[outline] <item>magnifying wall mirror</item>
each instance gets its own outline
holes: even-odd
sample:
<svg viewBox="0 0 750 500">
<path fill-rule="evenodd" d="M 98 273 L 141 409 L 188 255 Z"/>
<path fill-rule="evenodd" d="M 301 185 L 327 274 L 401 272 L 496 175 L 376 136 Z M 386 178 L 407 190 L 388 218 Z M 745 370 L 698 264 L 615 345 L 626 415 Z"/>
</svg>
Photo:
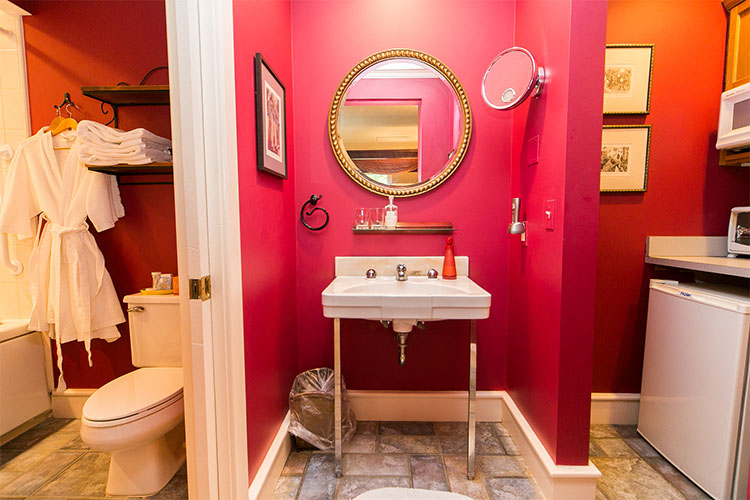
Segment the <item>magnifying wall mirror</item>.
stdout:
<svg viewBox="0 0 750 500">
<path fill-rule="evenodd" d="M 511 109 L 519 105 L 530 95 L 537 97 L 541 94 L 544 81 L 544 69 L 537 66 L 535 59 L 529 51 L 520 47 L 512 47 L 500 53 L 491 63 L 484 76 L 482 84 L 482 92 L 483 98 L 488 105 L 494 109 L 503 110 Z"/>
<path fill-rule="evenodd" d="M 471 114 L 468 99 L 459 81 L 445 65 L 430 55 L 415 50 L 395 49 L 375 54 L 361 61 L 346 76 L 335 93 L 329 114 L 329 136 L 336 159 L 348 175 L 362 187 L 378 194 L 402 197 L 417 195 L 433 189 L 442 183 L 457 169 L 467 150 L 471 134 Z"/>
</svg>

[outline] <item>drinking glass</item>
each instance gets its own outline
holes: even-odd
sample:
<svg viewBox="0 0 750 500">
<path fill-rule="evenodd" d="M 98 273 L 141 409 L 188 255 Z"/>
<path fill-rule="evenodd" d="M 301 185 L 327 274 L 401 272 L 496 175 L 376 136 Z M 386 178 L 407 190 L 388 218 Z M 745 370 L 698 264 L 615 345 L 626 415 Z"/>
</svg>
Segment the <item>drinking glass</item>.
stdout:
<svg viewBox="0 0 750 500">
<path fill-rule="evenodd" d="M 383 217 L 383 208 L 370 208 L 370 227 L 373 229 L 384 229 L 385 227 Z"/>
<path fill-rule="evenodd" d="M 369 214 L 368 209 L 364 208 L 355 208 L 354 227 L 357 229 L 369 229 Z"/>
</svg>

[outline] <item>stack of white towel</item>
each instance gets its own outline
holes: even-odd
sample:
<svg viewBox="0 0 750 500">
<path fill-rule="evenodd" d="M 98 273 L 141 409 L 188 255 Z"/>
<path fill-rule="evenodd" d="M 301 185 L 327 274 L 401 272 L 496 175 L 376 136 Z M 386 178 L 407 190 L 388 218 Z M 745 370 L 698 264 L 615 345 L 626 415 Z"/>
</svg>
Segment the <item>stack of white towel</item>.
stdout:
<svg viewBox="0 0 750 500">
<path fill-rule="evenodd" d="M 172 161 L 171 146 L 171 140 L 156 135 L 142 128 L 125 131 L 108 127 L 102 124 L 84 119 L 77 125 L 77 134 L 81 144 L 79 151 L 79 160 L 85 164 L 102 166 L 120 164 L 142 165 L 154 162 L 167 162 Z"/>
</svg>

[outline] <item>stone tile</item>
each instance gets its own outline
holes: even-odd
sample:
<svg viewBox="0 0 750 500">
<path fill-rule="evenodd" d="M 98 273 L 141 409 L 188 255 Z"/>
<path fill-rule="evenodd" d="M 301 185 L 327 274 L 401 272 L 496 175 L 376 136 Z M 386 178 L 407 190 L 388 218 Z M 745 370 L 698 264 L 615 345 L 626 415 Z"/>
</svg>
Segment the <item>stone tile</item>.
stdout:
<svg viewBox="0 0 750 500">
<path fill-rule="evenodd" d="M 30 495 L 82 456 L 83 452 L 69 451 L 53 451 L 48 454 L 32 457 L 35 460 L 28 460 L 26 465 L 33 463 L 28 470 L 19 470 L 16 472 L 22 472 L 17 477 L 0 488 L 0 495 Z M 24 455 L 30 454 L 33 450 L 29 450 L 18 458 Z M 3 469 L 12 471 L 14 469 Z M 12 461 L 7 465 L 12 465 Z"/>
<path fill-rule="evenodd" d="M 106 487 L 110 458 L 110 454 L 99 452 L 88 452 L 62 473 L 39 490 L 37 494 L 41 496 L 73 496 L 104 497 L 106 493 Z"/>
<path fill-rule="evenodd" d="M 520 455 L 520 452 L 513 441 L 510 437 L 499 437 L 506 454 L 515 456 Z"/>
<path fill-rule="evenodd" d="M 675 487 L 686 497 L 690 500 L 707 500 L 711 497 L 707 495 L 697 486 L 661 456 L 657 454 L 657 456 L 644 458 L 645 461 L 658 472 L 662 474 L 667 481 Z"/>
<path fill-rule="evenodd" d="M 491 424 L 497 436 L 510 436 L 509 432 L 508 431 L 502 422 L 493 422 Z"/>
<path fill-rule="evenodd" d="M 77 421 L 70 419 L 65 419 L 49 418 L 5 444 L 1 448 L 4 450 L 26 450 L 65 427 Z"/>
<path fill-rule="evenodd" d="M 613 425 L 611 426 L 620 438 L 633 438 L 640 437 L 637 431 L 637 426 L 633 425 Z"/>
<path fill-rule="evenodd" d="M 7 450 L 0 447 L 0 468 L 4 467 L 4 465 L 15 458 L 25 452 L 22 450 Z"/>
<path fill-rule="evenodd" d="M 66 450 L 91 450 L 82 440 L 79 433 L 77 433 L 72 439 L 68 440 L 66 444 L 60 448 Z"/>
<path fill-rule="evenodd" d="M 506 453 L 500 438 L 495 434 L 492 423 L 486 422 L 481 422 L 476 424 L 476 451 L 477 455 L 493 455 L 504 454 Z"/>
<path fill-rule="evenodd" d="M 450 491 L 446 476 L 442 458 L 440 455 L 413 455 L 410 458 L 413 488 L 418 488 L 431 490 Z"/>
<path fill-rule="evenodd" d="M 408 455 L 402 454 L 381 454 L 348 454 L 343 456 L 342 461 L 342 475 L 348 475 L 373 476 L 409 476 L 409 466 Z"/>
<path fill-rule="evenodd" d="M 329 500 L 333 499 L 337 481 L 335 474 L 335 461 L 333 455 L 321 454 L 312 454 L 309 461 L 306 473 L 303 479 L 298 496 L 298 500 Z"/>
<path fill-rule="evenodd" d="M 300 452 L 292 452 L 288 457 L 282 471 L 282 475 L 302 475 L 310 457 L 310 453 Z"/>
<path fill-rule="evenodd" d="M 609 500 L 599 488 L 597 487 L 596 489 L 595 500 Z"/>
<path fill-rule="evenodd" d="M 407 453 L 430 454 L 439 454 L 441 449 L 437 436 L 405 435 L 384 435 L 379 438 L 378 449 L 378 453 Z"/>
<path fill-rule="evenodd" d="M 477 467 L 481 470 L 484 477 L 528 477 L 531 475 L 526 465 L 524 460 L 517 456 L 487 455 L 487 456 L 477 456 Z"/>
<path fill-rule="evenodd" d="M 435 427 L 440 443 L 443 454 L 463 454 L 467 453 L 467 424 L 458 422 L 437 422 Z"/>
<path fill-rule="evenodd" d="M 592 438 L 589 442 L 589 457 L 601 457 L 606 456 L 606 455 L 602 449 L 595 443 L 593 439 Z"/>
<path fill-rule="evenodd" d="M 367 435 L 378 435 L 378 422 L 368 421 L 358 421 L 357 424 L 356 434 Z"/>
<path fill-rule="evenodd" d="M 410 488 L 409 477 L 342 477 L 339 481 L 335 497 L 336 500 L 350 500 L 367 491 L 380 488 L 395 487 Z"/>
<path fill-rule="evenodd" d="M 165 487 L 159 492 L 153 496 L 149 497 L 149 500 L 188 500 L 188 494 L 187 475 L 175 474 Z M 119 500 L 119 497 L 114 497 L 118 500 Z"/>
<path fill-rule="evenodd" d="M 619 435 L 612 425 L 602 424 L 594 424 L 590 426 L 590 438 L 616 438 L 620 437 Z"/>
<path fill-rule="evenodd" d="M 684 500 L 683 496 L 657 472 L 642 459 L 638 457 L 618 457 L 616 458 L 593 458 L 592 461 L 603 475 L 596 483 L 606 497 L 614 499 L 662 500 Z"/>
<path fill-rule="evenodd" d="M 519 499 L 530 500 L 545 500 L 533 479 L 527 478 L 493 478 L 487 480 L 487 485 L 491 500 L 515 500 Z"/>
<path fill-rule="evenodd" d="M 606 439 L 594 439 L 594 441 L 605 454 L 608 457 L 637 456 L 636 452 L 631 448 L 628 445 L 623 439 L 618 439 L 604 438 Z"/>
<path fill-rule="evenodd" d="M 14 480 L 24 472 L 16 471 L 10 471 L 0 470 L 0 488 L 4 487 L 7 484 Z"/>
<path fill-rule="evenodd" d="M 474 480 L 468 480 L 467 475 L 466 456 L 444 455 L 443 457 L 451 491 L 457 493 L 465 495 L 475 500 L 489 500 L 489 496 L 482 480 L 482 474 L 478 467 L 476 468 Z"/>
<path fill-rule="evenodd" d="M 272 500 L 295 500 L 303 477 L 295 476 L 283 476 L 279 478 L 273 493 Z"/>
<path fill-rule="evenodd" d="M 436 433 L 432 422 L 381 422 L 379 425 L 379 435 L 433 435 Z"/>
<path fill-rule="evenodd" d="M 355 434 L 351 439 L 343 444 L 342 449 L 343 453 L 375 453 L 377 446 L 377 435 Z"/>
<path fill-rule="evenodd" d="M 636 437 L 632 438 L 626 438 L 625 442 L 638 453 L 641 457 L 656 457 L 660 456 L 658 452 L 644 439 L 640 437 Z"/>
</svg>

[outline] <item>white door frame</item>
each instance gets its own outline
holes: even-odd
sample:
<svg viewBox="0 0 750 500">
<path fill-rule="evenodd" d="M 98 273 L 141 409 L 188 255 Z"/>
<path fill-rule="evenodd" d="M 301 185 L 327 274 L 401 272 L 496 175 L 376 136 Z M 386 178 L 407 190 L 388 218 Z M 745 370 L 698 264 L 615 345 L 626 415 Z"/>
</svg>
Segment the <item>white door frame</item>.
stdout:
<svg viewBox="0 0 750 500">
<path fill-rule="evenodd" d="M 166 0 L 172 130 L 175 162 L 174 176 L 179 274 L 183 292 L 180 296 L 185 382 L 186 428 L 189 496 L 193 499 L 247 499 L 249 482 L 247 451 L 246 408 L 237 150 L 232 5 L 231 0 Z M 211 275 L 211 299 L 204 301 L 188 299 L 188 278 L 195 278 Z"/>
</svg>

